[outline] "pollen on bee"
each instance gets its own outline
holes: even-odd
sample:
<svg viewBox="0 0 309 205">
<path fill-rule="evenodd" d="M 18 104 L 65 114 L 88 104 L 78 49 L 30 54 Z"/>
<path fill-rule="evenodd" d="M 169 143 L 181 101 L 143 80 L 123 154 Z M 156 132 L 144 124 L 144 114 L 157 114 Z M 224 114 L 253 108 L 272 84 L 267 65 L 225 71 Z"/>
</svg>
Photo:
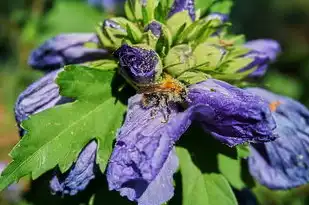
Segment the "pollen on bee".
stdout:
<svg viewBox="0 0 309 205">
<path fill-rule="evenodd" d="M 275 112 L 277 109 L 280 104 L 281 106 L 281 102 L 279 101 L 273 101 L 275 102 L 271 102 L 269 105 L 270 110 L 273 112 Z"/>
</svg>

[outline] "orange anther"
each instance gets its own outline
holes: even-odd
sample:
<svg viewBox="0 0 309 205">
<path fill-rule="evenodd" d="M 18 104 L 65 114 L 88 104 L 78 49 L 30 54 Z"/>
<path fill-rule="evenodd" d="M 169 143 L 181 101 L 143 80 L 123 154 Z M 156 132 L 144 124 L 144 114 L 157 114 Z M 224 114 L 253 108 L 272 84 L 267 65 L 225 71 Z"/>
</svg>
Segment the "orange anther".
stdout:
<svg viewBox="0 0 309 205">
<path fill-rule="evenodd" d="M 271 102 L 269 105 L 270 110 L 273 112 L 275 112 L 276 111 L 278 107 L 281 103 L 280 101 L 273 101 L 275 102 Z"/>
</svg>

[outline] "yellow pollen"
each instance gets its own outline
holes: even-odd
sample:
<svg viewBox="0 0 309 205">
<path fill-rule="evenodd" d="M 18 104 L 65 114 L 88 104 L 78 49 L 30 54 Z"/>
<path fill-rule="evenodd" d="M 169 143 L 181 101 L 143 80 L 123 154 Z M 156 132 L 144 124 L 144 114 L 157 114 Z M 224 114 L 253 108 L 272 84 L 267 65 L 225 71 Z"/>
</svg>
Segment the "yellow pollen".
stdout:
<svg viewBox="0 0 309 205">
<path fill-rule="evenodd" d="M 273 101 L 275 102 L 271 102 L 269 105 L 270 110 L 273 112 L 275 112 L 276 111 L 278 107 L 281 103 L 280 101 Z"/>
</svg>

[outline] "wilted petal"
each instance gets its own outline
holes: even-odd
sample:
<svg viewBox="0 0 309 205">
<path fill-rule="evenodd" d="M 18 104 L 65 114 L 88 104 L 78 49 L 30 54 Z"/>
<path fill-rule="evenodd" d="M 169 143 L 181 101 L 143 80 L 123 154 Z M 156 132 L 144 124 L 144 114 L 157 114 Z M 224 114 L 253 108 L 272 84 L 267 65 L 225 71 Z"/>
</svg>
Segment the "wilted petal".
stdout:
<svg viewBox="0 0 309 205">
<path fill-rule="evenodd" d="M 267 70 L 269 63 L 275 60 L 277 56 L 281 51 L 281 49 L 280 44 L 276 41 L 268 39 L 258 39 L 260 40 L 255 40 L 247 42 L 244 46 L 252 50 L 247 54 L 245 56 L 254 59 L 254 61 L 250 64 L 244 68 L 239 71 L 240 72 L 246 71 L 255 68 L 255 70 L 251 73 L 250 73 L 249 77 L 260 77 L 264 75 Z"/>
<path fill-rule="evenodd" d="M 192 20 L 194 21 L 196 17 L 195 10 L 195 0 L 175 0 L 170 11 L 169 16 L 170 17 L 174 15 L 176 13 L 181 12 L 187 10 Z"/>
<path fill-rule="evenodd" d="M 95 178 L 94 169 L 97 146 L 97 142 L 93 141 L 86 146 L 80 154 L 76 162 L 70 170 L 67 175 L 54 176 L 50 183 L 50 186 L 53 192 L 63 194 L 76 195 L 79 191 L 83 191 L 87 186 L 91 180 Z"/>
<path fill-rule="evenodd" d="M 287 189 L 309 183 L 309 110 L 301 104 L 289 98 L 274 94 L 268 91 L 258 88 L 250 88 L 249 91 L 263 97 L 269 104 L 271 110 L 276 122 L 277 126 L 273 134 L 279 136 L 275 141 L 263 144 L 251 145 L 251 155 L 249 158 L 249 166 L 251 174 L 262 184 L 272 189 Z"/>
<path fill-rule="evenodd" d="M 227 145 L 232 146 L 246 142 L 266 142 L 274 139 L 272 132 L 275 127 L 276 126 L 267 103 L 260 97 L 245 90 L 233 86 L 227 83 L 212 79 L 210 79 L 189 87 L 188 102 L 189 107 L 194 108 L 196 114 L 195 120 L 200 121 L 203 127 L 208 131 L 216 138 Z"/>
<path fill-rule="evenodd" d="M 178 113 L 177 105 L 169 105 L 170 110 L 169 119 L 166 123 L 165 113 L 167 113 L 167 107 L 157 111 L 155 107 L 144 107 L 141 102 L 141 95 L 137 95 L 129 99 L 128 111 L 124 125 L 119 131 L 116 144 L 110 160 L 107 172 L 107 179 L 111 190 L 117 190 L 121 192 L 121 195 L 126 196 L 131 200 L 137 201 L 139 205 L 159 205 L 164 203 L 170 199 L 173 195 L 173 179 L 172 177 L 178 166 L 178 161 L 173 151 L 173 146 L 176 140 L 184 133 L 191 123 L 190 113 L 186 112 Z"/>
<path fill-rule="evenodd" d="M 28 60 L 28 64 L 34 68 L 44 70 L 50 70 L 57 69 L 64 66 L 64 65 L 82 63 L 88 61 L 96 60 L 104 58 L 108 52 L 103 49 L 87 47 L 87 44 L 91 43 L 98 46 L 98 39 L 96 35 L 91 33 L 75 34 L 62 34 L 55 37 L 49 40 L 44 43 L 38 48 L 32 52 Z"/>
<path fill-rule="evenodd" d="M 114 53 L 115 57 L 119 59 L 119 63 L 121 68 L 120 72 L 125 78 L 129 78 L 133 83 L 142 84 L 146 84 L 154 82 L 156 78 L 156 76 L 160 74 L 162 70 L 159 57 L 155 51 L 146 49 L 139 47 L 135 47 L 124 44 Z"/>
<path fill-rule="evenodd" d="M 25 91 L 20 94 L 15 105 L 15 117 L 18 125 L 20 129 L 20 135 L 23 136 L 25 131 L 20 127 L 20 123 L 27 118 L 32 115 L 53 107 L 58 104 L 62 104 L 73 101 L 71 99 L 60 96 L 59 92 L 59 88 L 55 82 L 55 78 L 57 77 L 58 73 L 62 71 L 62 69 L 46 74 L 45 76 L 29 86 Z M 70 173 L 62 175 L 58 175 L 61 180 L 57 180 L 57 177 L 54 178 L 51 183 L 51 187 L 55 192 L 62 191 L 66 194 L 68 193 L 72 195 L 77 193 L 78 190 L 83 190 L 85 187 L 95 175 L 92 168 L 95 163 L 94 155 L 93 157 L 90 152 L 96 149 L 96 142 L 93 142 L 87 146 L 87 147 L 80 156 L 77 161 L 77 164 L 72 167 Z"/>
<path fill-rule="evenodd" d="M 15 118 L 18 125 L 24 120 L 28 118 L 31 115 L 35 114 L 52 107 L 58 104 L 67 103 L 65 102 L 71 101 L 67 98 L 59 96 L 59 89 L 57 85 L 54 81 L 58 74 L 62 69 L 58 70 L 54 71 L 47 74 L 43 77 L 29 86 L 28 88 L 19 95 L 15 104 Z M 19 130 L 21 131 L 21 137 L 23 134 L 23 130 Z"/>
</svg>

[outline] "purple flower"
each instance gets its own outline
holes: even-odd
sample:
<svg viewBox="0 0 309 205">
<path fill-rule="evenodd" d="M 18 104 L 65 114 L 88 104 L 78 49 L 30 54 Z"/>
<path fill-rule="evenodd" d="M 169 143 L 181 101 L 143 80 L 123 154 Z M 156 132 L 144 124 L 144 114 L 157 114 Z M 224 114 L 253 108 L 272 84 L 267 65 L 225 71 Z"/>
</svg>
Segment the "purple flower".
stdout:
<svg viewBox="0 0 309 205">
<path fill-rule="evenodd" d="M 217 80 L 209 79 L 198 84 L 190 86 L 186 97 L 187 107 L 181 107 L 174 98 L 168 99 L 162 94 L 138 94 L 129 99 L 127 116 L 124 124 L 117 134 L 116 144 L 110 159 L 107 171 L 107 177 L 110 189 L 120 191 L 121 195 L 125 196 L 141 205 L 155 205 L 164 203 L 173 196 L 173 187 L 172 178 L 178 166 L 178 160 L 173 150 L 174 145 L 194 120 L 200 122 L 204 129 L 223 143 L 232 146 L 246 142 L 261 142 L 273 140 L 272 131 L 275 127 L 268 105 L 259 97 L 247 91 Z M 92 142 L 82 151 L 75 165 L 65 174 L 52 178 L 51 185 L 52 191 L 73 195 L 79 191 L 84 190 L 87 185 L 94 177 L 96 143 Z M 47 109 L 57 104 L 61 100 L 58 89 L 53 81 L 58 71 L 49 74 L 32 85 L 22 94 L 16 106 L 16 119 L 24 119 L 42 108 Z M 20 106 L 30 107 L 26 113 Z"/>
<path fill-rule="evenodd" d="M 75 164 L 71 168 L 68 175 L 64 175 L 60 176 L 55 175 L 50 182 L 50 186 L 53 192 L 58 193 L 64 194 L 75 195 L 80 191 L 85 190 L 90 181 L 95 178 L 94 171 L 95 165 L 95 161 L 97 146 L 97 142 L 93 141 L 87 145 L 82 151 L 79 156 Z"/>
<path fill-rule="evenodd" d="M 309 144 L 309 110 L 298 102 L 292 99 L 271 93 L 271 92 L 258 88 L 250 88 L 249 91 L 262 97 L 268 102 L 274 118 L 277 124 L 277 128 L 272 132 L 279 137 L 275 141 L 262 144 L 251 145 L 251 155 L 248 160 L 250 172 L 258 182 L 272 189 L 286 189 L 296 187 L 305 184 L 309 182 L 309 154 L 308 150 Z"/>
<path fill-rule="evenodd" d="M 141 205 L 158 205 L 164 203 L 173 196 L 173 175 L 178 167 L 178 160 L 173 150 L 173 145 L 186 130 L 191 123 L 190 112 L 178 113 L 178 106 L 172 103 L 168 107 L 157 110 L 157 107 L 144 107 L 141 102 L 143 97 L 142 95 L 137 95 L 129 99 L 127 116 L 124 124 L 117 135 L 117 141 L 111 157 L 107 172 L 107 177 L 110 189 L 119 190 L 122 196 L 126 196 L 131 200 L 137 201 Z M 169 119 L 166 123 L 165 114 L 169 108 Z M 158 113 L 154 114 L 155 109 Z"/>
<path fill-rule="evenodd" d="M 230 85 L 230 84 L 217 80 L 210 79 L 203 82 L 190 86 L 189 89 L 188 101 L 189 107 L 195 107 L 199 112 L 195 118 L 196 120 L 200 121 L 204 129 L 208 131 L 216 138 L 227 145 L 232 146 L 246 142 L 262 142 L 274 140 L 274 136 L 272 134 L 272 130 L 275 129 L 275 123 L 272 117 L 267 103 L 260 97 L 251 93 Z"/>
<path fill-rule="evenodd" d="M 194 21 L 196 17 L 195 10 L 195 1 L 193 0 L 175 0 L 170 11 L 169 16 L 170 17 L 179 12 L 181 12 L 187 10 L 192 20 Z"/>
<path fill-rule="evenodd" d="M 146 26 L 144 30 L 145 32 L 149 31 L 153 32 L 151 33 L 158 38 L 160 37 L 162 32 L 162 28 L 161 24 L 155 21 L 152 22 Z"/>
<path fill-rule="evenodd" d="M 27 118 L 32 115 L 53 107 L 57 105 L 62 104 L 69 102 L 72 102 L 72 99 L 60 96 L 59 89 L 57 85 L 54 81 L 58 74 L 62 69 L 57 70 L 49 73 L 42 78 L 37 81 L 29 86 L 25 91 L 20 94 L 15 105 L 15 117 L 20 130 L 20 135 L 22 136 L 25 134 L 23 129 L 20 127 L 20 123 Z M 75 164 L 73 165 L 68 173 L 55 175 L 50 184 L 52 192 L 60 192 L 63 194 L 67 194 L 74 195 L 78 192 L 84 190 L 89 183 L 95 176 L 94 170 L 95 164 L 96 142 L 92 142 L 85 147 L 79 156 Z"/>
<path fill-rule="evenodd" d="M 135 83 L 140 84 L 154 83 L 157 75 L 161 73 L 161 68 L 159 56 L 157 55 L 155 51 L 142 48 L 138 47 L 135 47 L 124 44 L 116 51 L 113 55 L 119 59 L 120 68 L 120 72 L 122 75 Z"/>
<path fill-rule="evenodd" d="M 279 53 L 281 52 L 281 48 L 278 42 L 273 40 L 267 39 L 258 39 L 260 40 L 255 40 L 247 42 L 244 46 L 252 50 L 247 54 L 244 56 L 255 59 L 254 60 L 254 61 L 244 68 L 239 71 L 240 72 L 246 71 L 255 68 L 253 72 L 249 74 L 249 77 L 260 77 L 264 75 L 267 70 L 269 63 L 274 61 Z"/>
<path fill-rule="evenodd" d="M 104 58 L 108 53 L 105 49 L 87 47 L 87 44 L 92 44 L 98 46 L 99 42 L 97 36 L 91 33 L 82 33 L 80 34 L 62 34 L 55 37 L 49 40 L 44 43 L 38 48 L 32 52 L 28 60 L 28 64 L 34 68 L 47 71 L 57 69 L 64 66 L 64 65 L 82 63 L 87 61 L 91 61 Z"/>
<path fill-rule="evenodd" d="M 154 205 L 161 204 L 169 200 L 173 194 L 172 177 L 177 167 L 176 158 L 172 153 L 173 145 L 188 128 L 194 120 L 200 122 L 202 126 L 216 138 L 227 145 L 232 146 L 246 142 L 263 142 L 273 140 L 272 130 L 276 127 L 267 104 L 259 97 L 247 91 L 232 86 L 226 83 L 216 80 L 210 79 L 201 83 L 189 87 L 187 99 L 188 107 L 184 110 L 172 101 L 165 106 L 144 106 L 145 98 L 150 97 L 146 95 L 136 95 L 129 100 L 128 107 L 128 112 L 124 124 L 117 134 L 117 141 L 110 160 L 107 172 L 107 177 L 110 190 L 119 190 L 122 196 L 126 196 L 133 201 L 137 201 L 139 205 Z M 174 159 L 170 159 L 172 154 Z"/>
</svg>

